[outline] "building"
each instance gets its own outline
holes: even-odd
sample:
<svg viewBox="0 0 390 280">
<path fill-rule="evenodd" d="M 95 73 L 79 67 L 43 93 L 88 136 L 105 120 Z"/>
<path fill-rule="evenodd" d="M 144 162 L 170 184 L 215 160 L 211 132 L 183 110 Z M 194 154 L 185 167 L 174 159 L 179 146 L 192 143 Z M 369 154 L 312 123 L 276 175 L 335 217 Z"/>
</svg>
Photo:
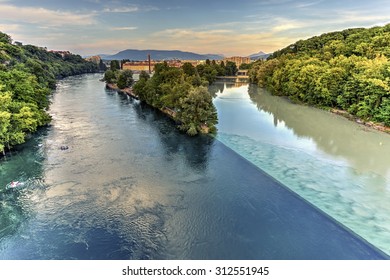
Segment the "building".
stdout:
<svg viewBox="0 0 390 280">
<path fill-rule="evenodd" d="M 157 61 L 152 60 L 140 61 L 136 61 L 126 62 L 122 64 L 122 70 L 130 70 L 134 72 L 139 72 L 143 71 L 150 72 L 148 71 L 153 72 L 156 64 L 166 62 L 168 66 L 173 67 L 180 68 L 184 65 L 183 64 L 187 62 L 192 64 L 194 67 L 200 64 L 204 64 L 204 61 L 191 60 L 187 60 L 169 59 L 171 60 Z M 150 65 L 150 70 L 149 67 L 149 63 Z"/>
<path fill-rule="evenodd" d="M 154 67 L 156 63 L 155 61 L 150 61 L 150 63 L 149 65 L 149 61 L 134 61 L 130 62 L 127 62 L 123 63 L 122 68 L 124 70 L 130 70 L 134 72 L 142 72 L 140 71 L 152 72 L 154 71 Z M 150 66 L 150 69 L 149 67 Z"/>
<path fill-rule="evenodd" d="M 244 78 L 248 77 L 248 70 L 238 70 L 237 75 L 239 77 L 244 77 Z"/>
<path fill-rule="evenodd" d="M 236 56 L 232 57 L 226 58 L 223 60 L 226 66 L 227 61 L 228 62 L 234 62 L 236 64 L 237 68 L 239 68 L 241 64 L 247 64 L 251 63 L 251 59 L 248 57 L 243 57 Z"/>
<path fill-rule="evenodd" d="M 181 60 L 182 64 L 187 63 L 191 63 L 195 68 L 197 65 L 204 64 L 205 64 L 205 60 Z"/>
<path fill-rule="evenodd" d="M 99 56 L 92 56 L 87 58 L 84 60 L 92 62 L 96 64 L 99 64 L 101 60 L 101 57 Z"/>
<path fill-rule="evenodd" d="M 63 58 L 68 55 L 70 55 L 72 54 L 68 51 L 59 51 L 51 50 L 48 52 L 54 53 L 59 55 Z"/>
</svg>

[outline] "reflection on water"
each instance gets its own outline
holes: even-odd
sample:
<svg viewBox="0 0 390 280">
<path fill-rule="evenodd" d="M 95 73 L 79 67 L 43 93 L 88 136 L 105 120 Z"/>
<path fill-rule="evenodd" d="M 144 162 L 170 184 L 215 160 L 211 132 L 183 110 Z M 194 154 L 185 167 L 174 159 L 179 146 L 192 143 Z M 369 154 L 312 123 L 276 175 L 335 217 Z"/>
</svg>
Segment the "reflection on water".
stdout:
<svg viewBox="0 0 390 280">
<path fill-rule="evenodd" d="M 282 182 L 302 196 L 386 252 L 390 252 L 388 240 L 390 239 L 390 161 L 388 156 L 390 152 L 390 136 L 356 124 L 336 115 L 317 109 L 294 104 L 283 98 L 272 96 L 266 91 L 252 85 L 236 88 L 225 88 L 216 95 L 215 103 L 219 114 L 218 139 Z"/>
<path fill-rule="evenodd" d="M 175 130 L 175 124 L 160 113 L 126 96 L 105 90 L 100 75 L 82 75 L 60 81 L 50 109 L 53 119 L 52 126 L 44 129 L 10 157 L 0 161 L 0 259 L 378 259 L 387 257 L 306 203 L 256 167 L 216 140 L 206 136 L 192 138 Z M 14 179 L 25 182 L 24 187 L 5 191 L 4 186 Z M 247 137 L 245 146 L 258 155 L 251 138 Z M 225 101 L 239 105 L 242 95 Z M 242 136 L 227 138 L 243 144 Z M 249 99 L 246 92 L 246 98 L 255 111 L 259 112 Z M 293 170 L 280 169 L 287 174 L 294 174 Z M 68 146 L 67 151 L 59 148 L 64 145 Z M 228 136 L 222 129 L 221 137 Z"/>
<path fill-rule="evenodd" d="M 289 129 L 299 138 L 308 138 L 314 141 L 317 147 L 326 153 L 336 157 L 340 157 L 346 160 L 359 172 L 373 172 L 381 175 L 385 177 L 389 174 L 390 168 L 390 159 L 385 155 L 390 155 L 390 135 L 385 134 L 351 122 L 339 116 L 311 108 L 294 105 L 283 99 L 278 100 L 265 91 L 252 85 L 247 89 L 251 99 L 256 105 L 259 110 L 269 113 L 273 116 L 275 127 L 280 126 L 284 126 Z"/>
</svg>

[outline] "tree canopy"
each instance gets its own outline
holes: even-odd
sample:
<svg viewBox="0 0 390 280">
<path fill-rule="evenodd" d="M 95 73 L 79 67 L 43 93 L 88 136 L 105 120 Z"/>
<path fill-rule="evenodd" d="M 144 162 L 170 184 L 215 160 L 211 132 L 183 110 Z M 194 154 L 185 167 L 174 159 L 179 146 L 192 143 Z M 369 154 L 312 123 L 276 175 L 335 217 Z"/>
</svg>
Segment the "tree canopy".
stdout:
<svg viewBox="0 0 390 280">
<path fill-rule="evenodd" d="M 390 126 L 390 24 L 382 27 L 348 29 L 343 31 L 328 33 L 305 40 L 301 40 L 287 47 L 276 52 L 265 61 L 259 61 L 253 64 L 249 72 L 250 80 L 263 87 L 267 87 L 274 94 L 287 96 L 294 100 L 321 107 L 330 107 L 344 110 L 362 119 L 375 121 Z"/>
<path fill-rule="evenodd" d="M 198 68 L 188 64 L 184 64 L 182 68 L 169 67 L 167 63 L 155 64 L 155 74 L 150 78 L 146 73 L 141 73 L 139 81 L 133 86 L 133 90 L 141 100 L 154 107 L 158 108 L 171 114 L 173 118 L 179 122 L 179 128 L 190 135 L 207 132 L 214 132 L 217 121 L 216 109 L 212 102 L 212 98 L 206 87 L 209 83 L 207 74 L 208 70 L 200 74 Z"/>
<path fill-rule="evenodd" d="M 0 32 L 0 153 L 5 153 L 5 149 L 10 149 L 15 145 L 24 143 L 27 135 L 36 131 L 38 127 L 46 124 L 50 121 L 50 117 L 47 112 L 49 105 L 49 94 L 51 89 L 55 88 L 56 83 L 56 79 L 72 75 L 90 72 L 95 72 L 98 70 L 97 65 L 91 62 L 87 62 L 78 55 L 75 55 L 68 52 L 50 52 L 43 48 L 30 45 L 12 44 L 12 40 L 10 36 L 4 33 Z"/>
</svg>

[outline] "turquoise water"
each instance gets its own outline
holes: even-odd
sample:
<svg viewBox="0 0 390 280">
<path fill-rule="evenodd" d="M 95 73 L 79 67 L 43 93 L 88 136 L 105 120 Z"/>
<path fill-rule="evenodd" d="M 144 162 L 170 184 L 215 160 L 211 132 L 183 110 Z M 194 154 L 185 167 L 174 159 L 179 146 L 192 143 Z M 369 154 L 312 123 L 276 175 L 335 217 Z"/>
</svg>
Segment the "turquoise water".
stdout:
<svg viewBox="0 0 390 280">
<path fill-rule="evenodd" d="M 280 97 L 271 96 L 268 92 L 253 85 L 226 85 L 216 85 L 211 91 L 217 92 L 214 102 L 218 110 L 219 120 L 217 139 L 284 184 L 292 190 L 385 252 L 390 254 L 390 135 L 372 130 L 325 111 L 294 104 Z"/>
<path fill-rule="evenodd" d="M 214 138 L 206 136 L 192 138 L 178 131 L 175 124 L 165 116 L 138 101 L 112 91 L 106 90 L 99 73 L 72 77 L 59 81 L 57 89 L 53 94 L 50 114 L 54 117 L 51 126 L 43 128 L 26 143 L 0 160 L 0 259 L 178 259 L 382 259 L 388 257 L 296 195 L 244 158 Z M 259 153 L 264 152 L 264 160 L 273 159 L 275 165 L 283 171 L 287 161 L 298 161 L 288 148 L 282 156 L 280 146 L 260 141 L 256 137 L 229 135 L 223 127 L 227 118 L 233 120 L 230 113 L 235 108 L 228 103 L 223 109 L 219 103 L 220 127 L 220 138 L 227 143 L 245 143 L 243 151 Z M 244 89 L 244 96 L 255 120 L 257 110 Z M 24 182 L 23 186 L 8 190 L 4 187 L 12 180 Z M 286 173 L 288 178 L 299 171 L 292 169 Z M 66 150 L 60 150 L 63 145 L 70 147 Z"/>
</svg>

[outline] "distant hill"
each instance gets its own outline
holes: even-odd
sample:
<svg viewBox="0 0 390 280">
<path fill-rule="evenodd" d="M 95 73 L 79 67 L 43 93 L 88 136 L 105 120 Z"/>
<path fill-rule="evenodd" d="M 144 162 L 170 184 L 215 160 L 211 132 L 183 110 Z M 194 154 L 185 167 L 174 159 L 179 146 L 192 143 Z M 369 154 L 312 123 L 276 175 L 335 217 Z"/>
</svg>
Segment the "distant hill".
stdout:
<svg viewBox="0 0 390 280">
<path fill-rule="evenodd" d="M 268 58 L 271 54 L 263 53 L 265 52 L 260 51 L 260 52 L 253 54 L 249 55 L 249 57 L 253 60 L 264 59 Z"/>
<path fill-rule="evenodd" d="M 204 55 L 191 52 L 185 52 L 177 50 L 143 50 L 130 49 L 121 51 L 116 54 L 112 55 L 101 55 L 103 60 L 120 60 L 124 59 L 135 60 L 146 60 L 149 53 L 152 60 L 167 60 L 171 59 L 192 60 L 204 60 L 208 59 L 213 60 L 219 60 L 223 59 L 223 55 L 213 54 L 206 54 Z"/>
</svg>

